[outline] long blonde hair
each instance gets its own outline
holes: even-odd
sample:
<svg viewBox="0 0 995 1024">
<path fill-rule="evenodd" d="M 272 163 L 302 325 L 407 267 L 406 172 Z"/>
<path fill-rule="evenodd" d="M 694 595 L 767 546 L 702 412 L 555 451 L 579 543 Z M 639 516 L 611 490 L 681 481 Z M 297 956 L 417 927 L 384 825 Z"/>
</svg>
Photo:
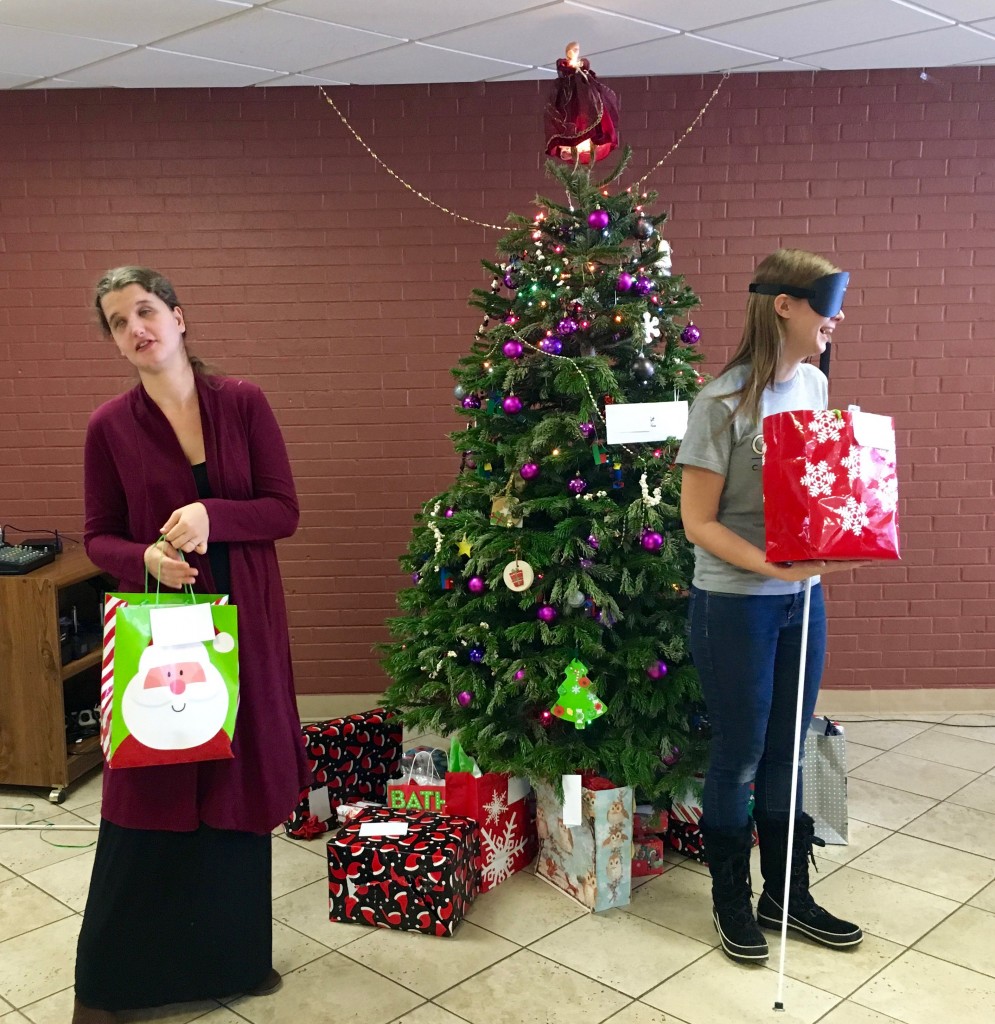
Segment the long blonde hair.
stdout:
<svg viewBox="0 0 995 1024">
<path fill-rule="evenodd" d="M 742 386 L 722 397 L 738 397 L 739 401 L 729 420 L 742 413 L 752 421 L 759 419 L 762 392 L 774 382 L 783 342 L 780 318 L 774 308 L 775 296 L 749 293 L 743 332 L 738 348 L 721 373 L 740 366 L 746 366 L 748 371 Z M 757 266 L 752 283 L 774 284 L 807 289 L 817 278 L 840 272 L 839 268 L 823 256 L 800 249 L 779 249 L 767 257 Z"/>
</svg>

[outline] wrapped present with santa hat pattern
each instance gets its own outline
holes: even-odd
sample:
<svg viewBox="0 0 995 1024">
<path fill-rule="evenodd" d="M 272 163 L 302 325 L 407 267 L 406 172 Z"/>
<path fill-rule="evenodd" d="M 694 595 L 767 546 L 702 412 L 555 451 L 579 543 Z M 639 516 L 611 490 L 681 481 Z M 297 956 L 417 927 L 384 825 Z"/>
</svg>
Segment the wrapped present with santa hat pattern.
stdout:
<svg viewBox="0 0 995 1024">
<path fill-rule="evenodd" d="M 299 803 L 285 824 L 285 830 L 292 838 L 309 839 L 328 831 L 336 806 L 356 800 L 383 802 L 386 797 L 388 779 L 397 774 L 402 752 L 402 722 L 392 712 L 377 708 L 372 710 L 322 722 L 302 725 L 301 738 L 313 776 L 313 782 L 301 791 Z"/>
<path fill-rule="evenodd" d="M 327 844 L 329 872 L 329 917 L 332 921 L 361 923 L 382 928 L 422 932 L 438 936 L 451 936 L 476 896 L 480 869 L 480 831 L 475 821 L 462 816 L 396 811 L 385 808 L 369 808 L 346 824 Z M 371 826 L 385 832 L 404 830 L 404 834 L 364 835 Z"/>
</svg>

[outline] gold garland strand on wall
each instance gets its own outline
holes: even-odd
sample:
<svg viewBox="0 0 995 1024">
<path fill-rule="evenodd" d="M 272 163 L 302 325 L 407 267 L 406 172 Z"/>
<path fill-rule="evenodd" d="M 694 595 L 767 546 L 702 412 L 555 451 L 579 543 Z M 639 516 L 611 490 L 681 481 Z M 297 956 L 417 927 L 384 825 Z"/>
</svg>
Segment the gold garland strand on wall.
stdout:
<svg viewBox="0 0 995 1024">
<path fill-rule="evenodd" d="M 647 178 L 666 161 L 692 132 L 702 119 L 707 110 L 718 94 L 725 82 L 731 74 L 727 71 L 722 74 L 721 79 L 709 98 L 688 127 L 663 157 L 640 178 L 635 183 L 634 188 L 640 188 Z"/>
<path fill-rule="evenodd" d="M 467 223 L 499 231 L 507 231 L 508 227 L 476 220 L 458 213 L 445 207 L 411 185 L 382 160 L 365 141 L 353 127 L 326 92 L 323 86 L 318 86 L 326 101 L 334 110 L 342 122 L 354 137 L 380 166 L 406 189 L 433 207 L 457 219 Z"/>
<path fill-rule="evenodd" d="M 322 86 L 318 86 L 319 90 L 327 103 L 330 105 L 347 129 L 376 162 L 380 166 L 406 189 L 433 207 L 450 216 L 466 223 L 498 231 L 507 231 L 508 227 L 478 220 L 463 215 L 442 205 L 414 187 L 391 168 L 366 142 L 354 128 Z M 729 72 L 724 72 L 717 86 L 689 126 L 662 158 L 634 184 L 633 188 L 639 189 L 647 178 L 667 160 L 692 132 L 702 119 L 729 76 Z"/>
</svg>

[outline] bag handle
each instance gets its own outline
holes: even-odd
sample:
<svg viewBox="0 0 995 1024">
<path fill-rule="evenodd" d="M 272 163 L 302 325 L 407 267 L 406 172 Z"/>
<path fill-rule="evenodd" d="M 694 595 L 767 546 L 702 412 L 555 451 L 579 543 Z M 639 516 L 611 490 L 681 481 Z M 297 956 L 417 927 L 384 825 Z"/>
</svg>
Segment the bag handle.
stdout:
<svg viewBox="0 0 995 1024">
<path fill-rule="evenodd" d="M 196 604 L 196 598 L 191 584 L 183 584 L 181 590 L 189 595 L 191 604 Z M 145 564 L 145 593 L 150 594 L 149 581 L 149 573 L 148 566 Z M 156 604 L 158 604 L 161 590 L 161 580 L 156 576 Z M 163 542 L 167 542 L 163 533 L 154 544 L 157 545 Z M 186 562 L 185 556 L 182 550 L 178 549 L 178 553 L 181 560 Z M 163 558 L 164 556 L 160 548 L 160 552 Z"/>
<path fill-rule="evenodd" d="M 421 750 L 415 752 L 408 770 L 407 776 L 404 780 L 404 784 L 412 783 L 426 785 L 441 785 L 443 781 L 436 770 L 432 755 L 434 751 L 426 750 Z M 425 781 L 421 782 L 412 779 L 416 771 Z"/>
</svg>

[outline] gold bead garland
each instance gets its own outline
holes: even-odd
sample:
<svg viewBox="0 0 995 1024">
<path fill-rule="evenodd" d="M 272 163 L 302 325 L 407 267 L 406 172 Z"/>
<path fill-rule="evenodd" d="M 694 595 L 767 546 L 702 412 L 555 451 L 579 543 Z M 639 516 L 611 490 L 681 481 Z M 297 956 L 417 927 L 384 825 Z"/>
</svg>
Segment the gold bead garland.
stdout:
<svg viewBox="0 0 995 1024">
<path fill-rule="evenodd" d="M 351 134 L 379 165 L 406 189 L 428 204 L 446 214 L 466 223 L 498 231 L 507 231 L 508 227 L 478 220 L 461 214 L 442 205 L 414 187 L 397 173 L 373 150 L 353 127 L 322 86 L 318 86 L 319 91 Z M 729 72 L 724 72 L 721 79 L 709 98 L 689 126 L 662 158 L 629 188 L 640 188 L 647 178 L 669 158 L 697 126 L 729 76 Z"/>
</svg>

